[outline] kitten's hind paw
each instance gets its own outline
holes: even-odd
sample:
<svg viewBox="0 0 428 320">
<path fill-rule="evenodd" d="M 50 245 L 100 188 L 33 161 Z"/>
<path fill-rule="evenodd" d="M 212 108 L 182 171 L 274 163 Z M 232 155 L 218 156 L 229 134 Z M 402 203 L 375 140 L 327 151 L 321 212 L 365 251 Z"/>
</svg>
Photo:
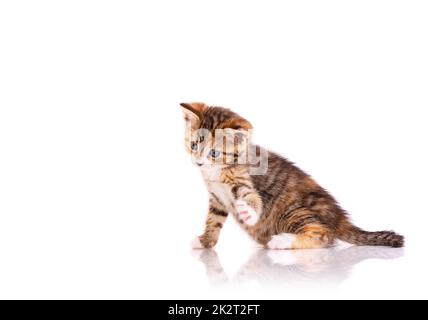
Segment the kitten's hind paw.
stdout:
<svg viewBox="0 0 428 320">
<path fill-rule="evenodd" d="M 292 249 L 294 243 L 296 239 L 296 235 L 287 233 L 283 233 L 281 234 L 272 236 L 271 240 L 267 243 L 267 248 L 275 250 L 290 249 Z"/>
<path fill-rule="evenodd" d="M 258 214 L 252 207 L 248 205 L 248 203 L 242 200 L 237 200 L 236 203 L 236 207 L 238 218 L 238 219 L 243 221 L 246 224 L 251 226 L 255 225 L 258 221 L 259 220 L 259 216 Z"/>
<path fill-rule="evenodd" d="M 204 247 L 201 242 L 199 237 L 200 236 L 196 237 L 192 240 L 191 245 L 192 249 L 204 249 Z"/>
</svg>

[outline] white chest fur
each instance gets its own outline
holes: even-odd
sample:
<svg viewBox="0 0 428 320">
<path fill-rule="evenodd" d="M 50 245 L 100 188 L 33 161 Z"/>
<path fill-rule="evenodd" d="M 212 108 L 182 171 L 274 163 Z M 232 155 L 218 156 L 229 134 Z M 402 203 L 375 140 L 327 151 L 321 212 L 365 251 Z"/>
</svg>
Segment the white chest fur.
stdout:
<svg viewBox="0 0 428 320">
<path fill-rule="evenodd" d="M 233 202 L 234 198 L 230 186 L 221 182 L 220 179 L 221 169 L 214 168 L 209 170 L 202 170 L 202 173 L 207 186 L 209 192 L 213 193 L 222 203 L 226 208 L 229 212 L 233 212 L 234 208 Z"/>
<path fill-rule="evenodd" d="M 241 199 L 235 199 L 230 185 L 222 182 L 221 175 L 221 170 L 212 169 L 210 170 L 201 170 L 208 189 L 208 191 L 214 195 L 217 201 L 221 202 L 221 204 L 225 207 L 224 209 L 230 213 L 240 222 L 241 226 L 251 226 L 255 225 L 259 221 L 260 213 L 256 212 L 254 208 L 250 207 L 246 201 Z"/>
<path fill-rule="evenodd" d="M 234 208 L 233 203 L 234 199 L 233 195 L 229 186 L 223 183 L 219 182 L 208 182 L 208 188 L 209 192 L 211 192 L 219 199 L 229 212 L 233 212 Z"/>
</svg>

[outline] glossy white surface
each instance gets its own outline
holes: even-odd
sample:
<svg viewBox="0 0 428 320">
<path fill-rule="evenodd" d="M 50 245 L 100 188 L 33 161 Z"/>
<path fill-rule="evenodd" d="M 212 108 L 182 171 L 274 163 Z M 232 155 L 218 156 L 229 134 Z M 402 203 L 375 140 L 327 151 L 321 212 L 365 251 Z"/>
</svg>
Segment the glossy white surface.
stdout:
<svg viewBox="0 0 428 320">
<path fill-rule="evenodd" d="M 337 286 L 345 282 L 352 274 L 352 269 L 360 263 L 368 259 L 381 260 L 391 260 L 403 257 L 404 249 L 370 247 L 357 247 L 353 246 L 344 248 L 331 248 L 311 250 L 270 250 L 256 249 L 233 276 L 229 276 L 224 270 L 215 250 L 199 250 L 194 252 L 198 259 L 204 264 L 208 281 L 214 285 L 220 284 L 232 286 L 254 281 L 263 286 L 268 285 L 280 288 L 288 288 L 292 286 L 312 286 L 316 287 L 322 285 Z M 394 261 L 389 263 L 394 266 Z"/>
</svg>

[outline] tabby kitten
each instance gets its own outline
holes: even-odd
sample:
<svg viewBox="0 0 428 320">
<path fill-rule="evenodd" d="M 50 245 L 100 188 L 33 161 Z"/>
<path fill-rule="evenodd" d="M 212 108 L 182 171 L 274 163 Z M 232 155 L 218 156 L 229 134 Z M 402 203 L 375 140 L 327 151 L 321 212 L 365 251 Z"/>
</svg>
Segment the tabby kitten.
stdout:
<svg viewBox="0 0 428 320">
<path fill-rule="evenodd" d="M 350 222 L 346 213 L 329 193 L 321 187 L 309 176 L 286 159 L 251 143 L 250 133 L 252 128 L 251 124 L 245 119 L 228 109 L 208 106 L 202 103 L 181 103 L 186 125 L 185 146 L 200 169 L 209 193 L 209 209 L 204 233 L 192 242 L 192 248 L 209 248 L 215 246 L 218 240 L 220 231 L 228 215 L 232 215 L 247 233 L 260 244 L 270 249 L 296 249 L 319 248 L 333 245 L 336 239 L 357 245 L 366 245 L 400 247 L 404 245 L 404 237 L 391 231 L 370 232 L 359 229 Z M 265 161 L 265 172 L 258 173 L 252 169 L 263 167 Z M 251 147 L 256 151 L 249 155 Z M 263 162 L 262 154 L 267 154 Z"/>
</svg>

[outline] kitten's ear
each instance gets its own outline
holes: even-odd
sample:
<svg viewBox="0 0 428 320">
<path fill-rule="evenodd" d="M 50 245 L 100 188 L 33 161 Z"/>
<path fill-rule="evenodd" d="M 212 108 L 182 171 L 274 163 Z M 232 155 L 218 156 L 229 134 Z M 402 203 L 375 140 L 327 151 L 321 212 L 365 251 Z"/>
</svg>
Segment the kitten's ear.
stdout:
<svg viewBox="0 0 428 320">
<path fill-rule="evenodd" d="M 233 118 L 232 118 L 225 121 L 221 124 L 220 128 L 224 129 L 229 128 L 229 129 L 246 131 L 252 129 L 252 126 L 250 122 L 243 118 L 237 117 Z"/>
<path fill-rule="evenodd" d="M 184 118 L 186 122 L 186 124 L 190 124 L 193 129 L 197 129 L 199 126 L 201 119 L 202 121 L 202 117 L 203 111 L 208 107 L 203 103 L 179 103 L 182 108 L 184 114 Z"/>
</svg>

